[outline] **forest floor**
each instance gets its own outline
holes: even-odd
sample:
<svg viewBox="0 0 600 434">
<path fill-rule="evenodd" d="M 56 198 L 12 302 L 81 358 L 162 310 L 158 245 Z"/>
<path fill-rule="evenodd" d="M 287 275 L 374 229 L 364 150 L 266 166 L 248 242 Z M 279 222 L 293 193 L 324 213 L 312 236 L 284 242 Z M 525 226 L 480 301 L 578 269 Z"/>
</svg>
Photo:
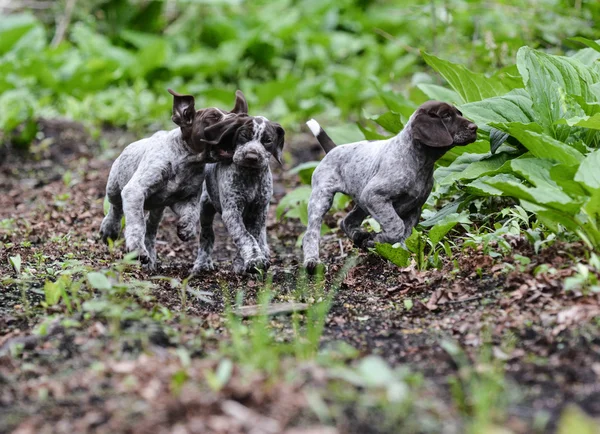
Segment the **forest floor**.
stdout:
<svg viewBox="0 0 600 434">
<path fill-rule="evenodd" d="M 4 154 L 0 174 L 0 432 L 36 433 L 115 432 L 189 433 L 194 432 L 247 433 L 492 432 L 564 432 L 566 424 L 594 424 L 592 417 L 600 417 L 600 296 L 586 289 L 564 290 L 564 279 L 575 275 L 586 250 L 579 244 L 557 243 L 538 252 L 522 237 L 507 238 L 513 252 L 493 259 L 483 248 L 464 248 L 452 258 L 443 258 L 443 269 L 401 269 L 373 254 L 358 251 L 336 230 L 322 239 L 322 258 L 329 267 L 323 282 L 306 281 L 299 269 L 301 254 L 297 241 L 304 227 L 293 219 L 276 220 L 272 205 L 268 227 L 273 267 L 268 271 L 273 302 L 321 305 L 330 294 L 333 298 L 315 354 L 309 344 L 320 329 L 306 325 L 311 316 L 300 313 L 240 320 L 226 308 L 233 304 L 254 305 L 265 284 L 257 277 L 239 277 L 230 272 L 234 246 L 218 220 L 215 254 L 219 267 L 214 273 L 191 278 L 188 287 L 208 293 L 180 290 L 195 257 L 196 243 L 178 240 L 171 213 L 163 220 L 158 238 L 159 269 L 154 275 L 178 279 L 155 279 L 136 265 L 125 264 L 123 244 L 110 249 L 99 241 L 98 231 L 103 215 L 104 187 L 115 151 L 103 149 L 77 124 L 55 120 L 41 122 L 46 139 L 38 142 L 34 159 Z M 290 145 L 293 165 L 320 156 L 312 141 L 300 135 Z M 274 165 L 274 205 L 298 181 Z M 83 275 L 89 270 L 111 269 L 112 287 L 92 289 Z M 48 300 L 48 283 L 62 279 L 71 296 L 54 305 Z M 118 131 L 104 131 L 103 139 L 119 150 L 130 140 Z M 11 266 L 10 259 L 20 255 L 21 266 Z M 329 216 L 331 227 L 342 214 Z M 344 268 L 352 256 L 357 262 Z"/>
</svg>

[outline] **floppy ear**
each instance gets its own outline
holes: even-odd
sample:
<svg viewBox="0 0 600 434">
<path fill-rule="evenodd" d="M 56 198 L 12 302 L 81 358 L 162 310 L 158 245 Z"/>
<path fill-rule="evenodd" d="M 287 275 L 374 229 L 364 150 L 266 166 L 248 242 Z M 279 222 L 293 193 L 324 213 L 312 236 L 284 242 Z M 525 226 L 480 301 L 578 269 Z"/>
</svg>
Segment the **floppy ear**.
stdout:
<svg viewBox="0 0 600 434">
<path fill-rule="evenodd" d="M 235 115 L 217 123 L 206 127 L 203 132 L 204 139 L 203 137 L 202 143 L 210 149 L 212 153 L 217 154 L 220 158 L 218 159 L 230 159 L 233 155 L 238 131 L 250 117 L 243 115 Z"/>
<path fill-rule="evenodd" d="M 417 113 L 412 123 L 413 137 L 417 140 L 430 147 L 447 147 L 453 145 L 453 138 L 443 123 L 441 117 L 432 111 L 427 112 Z"/>
<path fill-rule="evenodd" d="M 181 95 L 168 88 L 168 92 L 173 95 L 174 99 L 173 104 L 173 108 L 172 121 L 179 126 L 183 128 L 191 126 L 193 122 L 195 113 L 195 100 L 193 96 L 189 95 Z"/>
<path fill-rule="evenodd" d="M 280 165 L 283 165 L 282 160 L 282 153 L 284 145 L 285 132 L 279 123 L 274 123 L 276 134 L 275 147 L 272 153 L 274 157 Z"/>
<path fill-rule="evenodd" d="M 244 95 L 241 90 L 237 90 L 236 92 L 236 96 L 235 105 L 231 112 L 233 113 L 240 114 L 248 114 L 248 105 Z"/>
</svg>

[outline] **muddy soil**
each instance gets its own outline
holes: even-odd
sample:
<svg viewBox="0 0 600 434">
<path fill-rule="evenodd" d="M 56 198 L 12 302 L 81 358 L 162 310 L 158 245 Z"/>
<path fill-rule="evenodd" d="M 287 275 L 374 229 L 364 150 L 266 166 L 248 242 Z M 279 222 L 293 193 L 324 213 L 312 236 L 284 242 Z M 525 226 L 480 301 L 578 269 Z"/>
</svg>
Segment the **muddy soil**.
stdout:
<svg viewBox="0 0 600 434">
<path fill-rule="evenodd" d="M 212 304 L 193 299 L 188 302 L 186 321 L 175 325 L 181 334 L 172 337 L 148 318 L 132 319 L 120 324 L 126 334 L 114 340 L 107 321 L 73 314 L 74 327 L 52 322 L 43 334 L 33 332 L 50 313 L 65 314 L 64 309 L 40 309 L 48 268 L 74 259 L 100 270 L 123 257 L 124 245 L 111 251 L 98 240 L 98 229 L 103 216 L 104 188 L 111 162 L 106 153 L 78 124 L 56 120 L 42 123 L 47 140 L 34 157 L 8 154 L 0 166 L 0 242 L 0 272 L 3 277 L 17 277 L 8 259 L 20 253 L 23 265 L 34 269 L 34 278 L 26 284 L 10 282 L 0 290 L 0 432 L 281 432 L 301 424 L 319 425 L 320 421 L 310 414 L 295 382 L 268 386 L 268 379 L 254 376 L 251 381 L 234 380 L 218 393 L 199 386 L 173 396 L 171 381 L 179 363 L 168 350 L 183 342 L 192 356 L 187 375 L 193 377 L 204 369 L 214 367 L 223 327 L 224 299 L 244 289 L 247 304 L 252 304 L 261 285 L 256 278 L 234 276 L 230 271 L 235 248 L 218 220 L 215 256 L 219 266 L 217 272 L 191 279 L 194 288 L 212 292 Z M 445 260 L 441 270 L 401 269 L 372 254 L 358 251 L 336 230 L 322 238 L 322 257 L 329 266 L 326 277 L 331 283 L 350 256 L 359 261 L 346 275 L 334 299 L 322 340 L 323 347 L 343 340 L 364 355 L 376 354 L 395 366 L 406 365 L 424 376 L 436 398 L 445 402 L 449 418 L 457 418 L 448 379 L 459 375 L 461 367 L 442 342 L 458 342 L 474 366 L 480 362 L 482 344 L 491 343 L 492 357 L 506 365 L 506 382 L 520 394 L 509 406 L 505 426 L 515 432 L 531 432 L 541 417 L 550 420 L 540 430 L 552 432 L 565 405 L 576 403 L 591 416 L 600 417 L 600 307 L 598 295 L 564 290 L 562 280 L 573 274 L 573 265 L 587 254 L 580 244 L 557 243 L 536 254 L 524 239 L 511 238 L 512 254 L 495 260 L 480 250 L 468 248 Z M 304 228 L 297 220 L 275 220 L 275 204 L 299 181 L 274 164 L 275 191 L 268 227 L 276 302 L 289 300 L 297 282 L 301 252 L 296 243 Z M 183 243 L 176 237 L 173 214 L 167 214 L 158 235 L 159 275 L 185 279 L 195 256 L 196 242 Z M 182 308 L 180 293 L 164 280 L 154 280 L 156 285 L 140 303 L 143 307 L 163 306 L 177 312 Z M 290 142 L 287 169 L 300 162 L 318 158 L 318 147 L 306 136 L 297 136 Z M 385 432 L 349 413 L 333 432 Z M 240 403 L 256 417 L 254 431 L 238 416 Z M 119 150 L 128 142 L 115 132 L 106 132 L 112 147 Z M 129 275 L 143 280 L 152 277 L 134 266 Z M 541 263 L 554 268 L 556 272 L 533 274 Z M 513 257 L 516 253 L 532 258 L 528 265 Z M 307 375 L 304 382 L 315 382 L 318 375 Z M 331 215 L 329 223 L 335 224 L 342 214 Z"/>
</svg>

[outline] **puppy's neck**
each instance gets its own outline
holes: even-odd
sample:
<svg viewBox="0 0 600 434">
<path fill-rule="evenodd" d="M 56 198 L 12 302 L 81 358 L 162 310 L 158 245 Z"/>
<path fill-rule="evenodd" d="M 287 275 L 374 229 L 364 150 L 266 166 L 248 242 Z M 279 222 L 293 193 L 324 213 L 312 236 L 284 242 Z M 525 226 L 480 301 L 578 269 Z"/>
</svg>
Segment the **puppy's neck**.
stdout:
<svg viewBox="0 0 600 434">
<path fill-rule="evenodd" d="M 443 147 L 437 148 L 428 146 L 415 139 L 410 122 L 409 122 L 401 132 L 397 136 L 392 139 L 398 145 L 403 146 L 403 152 L 407 152 L 415 158 L 422 162 L 427 166 L 433 167 L 436 161 L 444 155 L 452 147 Z"/>
</svg>

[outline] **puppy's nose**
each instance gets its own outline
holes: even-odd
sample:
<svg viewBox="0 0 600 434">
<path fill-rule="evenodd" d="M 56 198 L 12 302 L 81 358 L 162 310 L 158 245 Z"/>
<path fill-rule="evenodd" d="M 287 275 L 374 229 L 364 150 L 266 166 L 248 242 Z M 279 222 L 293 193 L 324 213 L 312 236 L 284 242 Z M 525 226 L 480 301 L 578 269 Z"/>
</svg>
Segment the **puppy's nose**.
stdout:
<svg viewBox="0 0 600 434">
<path fill-rule="evenodd" d="M 257 152 L 253 151 L 249 151 L 245 156 L 245 159 L 248 161 L 252 162 L 256 162 L 259 160 L 259 156 Z"/>
<path fill-rule="evenodd" d="M 474 132 L 477 131 L 478 128 L 476 124 L 474 123 L 469 123 L 467 128 L 472 131 Z"/>
</svg>

